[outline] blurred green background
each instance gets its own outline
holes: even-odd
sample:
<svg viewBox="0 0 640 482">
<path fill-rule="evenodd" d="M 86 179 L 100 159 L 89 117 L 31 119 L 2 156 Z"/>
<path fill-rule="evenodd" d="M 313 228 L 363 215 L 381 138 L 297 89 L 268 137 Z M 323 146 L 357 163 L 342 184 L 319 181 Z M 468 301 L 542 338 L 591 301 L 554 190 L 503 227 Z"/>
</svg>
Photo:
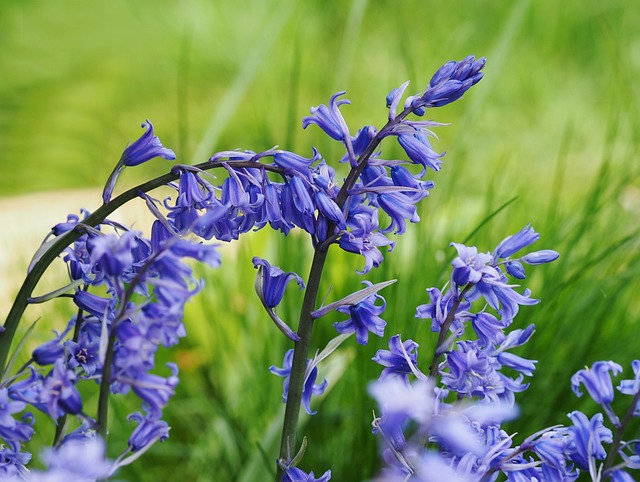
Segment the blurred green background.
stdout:
<svg viewBox="0 0 640 482">
<path fill-rule="evenodd" d="M 320 474 L 331 467 L 334 480 L 366 480 L 376 471 L 376 441 L 369 431 L 373 406 L 365 385 L 381 371 L 370 359 L 396 332 L 418 341 L 425 371 L 435 340 L 424 321 L 414 319 L 415 306 L 427 302 L 425 288 L 443 284 L 452 254 L 448 242 L 469 242 L 485 252 L 529 222 L 543 235 L 537 247 L 555 249 L 563 255 L 555 264 L 532 269 L 526 284 L 542 302 L 522 310 L 514 327 L 537 324 L 537 335 L 518 354 L 540 361 L 530 389 L 519 398 L 522 414 L 508 429 L 519 432 L 516 441 L 541 428 L 564 421 L 572 409 L 595 410 L 592 404 L 571 394 L 569 375 L 598 359 L 616 359 L 628 372 L 631 359 L 640 358 L 639 320 L 640 118 L 640 6 L 627 0 L 544 0 L 516 2 L 399 0 L 252 1 L 158 0 L 95 2 L 1 0 L 0 7 L 0 204 L 3 223 L 1 268 L 3 292 L 0 314 L 5 314 L 30 255 L 53 223 L 65 219 L 55 206 L 98 207 L 100 189 L 128 141 L 141 135 L 140 122 L 150 118 L 164 144 L 175 150 L 181 163 L 200 163 L 217 150 L 240 148 L 260 151 L 276 145 L 308 156 L 315 145 L 330 163 L 341 156 L 339 145 L 313 128 L 303 131 L 299 122 L 311 106 L 326 103 L 333 92 L 344 89 L 353 104 L 342 109 L 353 132 L 363 124 L 382 126 L 386 119 L 385 94 L 410 79 L 409 93 L 422 90 L 440 64 L 472 54 L 488 57 L 484 79 L 460 101 L 429 113 L 435 120 L 453 125 L 437 129 L 436 150 L 446 151 L 444 170 L 432 176 L 437 187 L 420 208 L 421 224 L 411 226 L 382 266 L 367 277 L 374 282 L 396 277 L 399 281 L 387 290 L 387 335 L 362 348 L 349 339 L 323 369 L 332 390 L 315 403 L 319 414 L 303 421 L 309 445 L 302 467 Z M 270 480 L 282 415 L 280 379 L 268 373 L 268 365 L 280 365 L 288 344 L 266 318 L 254 293 L 251 257 L 257 255 L 304 276 L 310 263 L 308 240 L 299 234 L 285 238 L 264 230 L 226 248 L 223 269 L 203 273 L 208 287 L 189 308 L 186 324 L 190 335 L 177 350 L 162 355 L 180 363 L 182 376 L 176 399 L 166 410 L 172 436 L 119 474 L 125 480 Z M 332 301 L 359 288 L 361 259 L 332 250 L 323 286 Z M 167 171 L 169 163 L 158 158 L 121 176 L 121 188 Z M 61 302 L 26 315 L 61 329 L 72 310 Z M 118 455 L 132 427 L 114 417 L 110 435 L 112 457 Z M 292 287 L 279 313 L 293 323 L 302 296 Z M 332 337 L 334 319 L 318 322 L 315 333 L 319 349 Z M 136 404 L 127 400 L 114 403 L 114 413 L 124 415 Z M 386 156 L 402 155 L 391 142 L 382 146 Z"/>
</svg>

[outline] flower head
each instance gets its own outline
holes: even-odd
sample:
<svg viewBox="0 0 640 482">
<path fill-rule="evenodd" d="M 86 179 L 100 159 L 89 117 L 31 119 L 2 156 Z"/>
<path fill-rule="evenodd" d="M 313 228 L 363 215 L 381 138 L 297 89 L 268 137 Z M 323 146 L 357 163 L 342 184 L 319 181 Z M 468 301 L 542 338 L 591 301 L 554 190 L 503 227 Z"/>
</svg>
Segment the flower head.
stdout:
<svg viewBox="0 0 640 482">
<path fill-rule="evenodd" d="M 121 156 L 120 163 L 126 166 L 136 166 L 145 162 L 155 157 L 161 157 L 168 160 L 172 160 L 176 159 L 175 153 L 170 149 L 163 146 L 158 137 L 154 135 L 153 124 L 148 120 L 140 126 L 145 128 L 145 132 L 142 136 L 127 147 Z"/>
<path fill-rule="evenodd" d="M 344 334 L 356 332 L 356 341 L 362 345 L 367 345 L 369 332 L 373 333 L 379 336 L 383 336 L 386 323 L 379 315 L 383 313 L 386 307 L 386 302 L 382 296 L 374 294 L 362 301 L 350 306 L 341 306 L 336 310 L 343 313 L 350 314 L 350 318 L 346 321 L 335 323 L 334 326 L 339 333 Z M 374 304 L 377 299 L 381 299 L 383 303 L 380 307 Z M 372 282 L 364 281 L 363 284 L 367 284 L 367 286 L 372 286 Z"/>
</svg>

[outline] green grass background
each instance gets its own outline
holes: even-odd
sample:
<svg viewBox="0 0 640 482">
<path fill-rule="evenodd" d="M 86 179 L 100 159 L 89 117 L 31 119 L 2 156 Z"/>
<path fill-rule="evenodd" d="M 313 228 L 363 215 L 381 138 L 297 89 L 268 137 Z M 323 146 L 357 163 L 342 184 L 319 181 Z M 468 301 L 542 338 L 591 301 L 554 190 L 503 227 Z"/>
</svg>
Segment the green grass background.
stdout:
<svg viewBox="0 0 640 482">
<path fill-rule="evenodd" d="M 333 92 L 344 89 L 353 104 L 342 109 L 353 131 L 364 124 L 383 126 L 386 116 L 383 97 L 393 88 L 410 79 L 409 92 L 422 90 L 435 70 L 444 62 L 471 54 L 488 57 L 484 79 L 457 103 L 428 113 L 436 120 L 453 124 L 439 129 L 436 148 L 447 153 L 444 170 L 432 176 L 437 187 L 420 208 L 421 224 L 410 226 L 384 264 L 367 278 L 375 282 L 396 277 L 399 281 L 387 290 L 387 336 L 362 348 L 349 339 L 324 368 L 332 390 L 318 401 L 319 415 L 302 419 L 309 446 L 302 466 L 319 474 L 331 467 L 334 480 L 366 480 L 375 472 L 376 442 L 369 430 L 373 405 L 366 392 L 366 384 L 380 373 L 371 358 L 395 332 L 419 341 L 422 362 L 427 366 L 435 340 L 424 321 L 413 319 L 415 306 L 426 302 L 426 287 L 443 284 L 452 253 L 447 243 L 466 241 L 486 251 L 529 222 L 543 235 L 537 247 L 556 249 L 563 256 L 554 264 L 533 269 L 526 283 L 542 303 L 522 310 L 515 327 L 536 323 L 537 334 L 518 354 L 540 360 L 530 390 L 519 398 L 522 416 L 508 428 L 524 435 L 565 420 L 572 409 L 595 410 L 592 404 L 571 394 L 570 374 L 598 359 L 616 359 L 629 372 L 629 363 L 640 356 L 639 318 L 640 121 L 640 7 L 627 0 L 546 0 L 509 2 L 404 0 L 251 1 L 159 0 L 97 2 L 1 0 L 0 15 L 0 197 L 10 200 L 20 194 L 101 186 L 129 140 L 139 137 L 139 123 L 150 118 L 164 144 L 175 150 L 181 163 L 201 162 L 217 150 L 239 148 L 262 150 L 276 145 L 308 156 L 315 145 L 329 162 L 341 156 L 339 145 L 313 128 L 303 131 L 299 123 L 311 105 L 326 103 Z M 162 356 L 182 364 L 181 384 L 166 416 L 172 427 L 171 438 L 119 474 L 126 480 L 269 480 L 279 440 L 281 380 L 267 372 L 268 365 L 280 365 L 288 344 L 265 317 L 254 293 L 251 256 L 258 255 L 305 276 L 310 260 L 309 240 L 297 234 L 287 238 L 265 231 L 249 235 L 225 251 L 223 269 L 203 272 L 208 287 L 189 307 L 186 323 L 190 335 L 179 348 Z M 333 300 L 358 288 L 362 260 L 333 250 L 322 285 Z M 115 403 L 110 438 L 114 457 L 132 428 L 122 421 L 129 408 L 128 401 Z M 155 160 L 125 173 L 121 181 L 126 186 L 164 172 L 168 163 Z M 292 288 L 279 312 L 293 323 L 302 296 Z M 315 329 L 318 348 L 331 338 L 333 319 L 320 320 Z M 56 304 L 50 319 L 63 320 L 70 310 Z M 390 143 L 382 147 L 389 157 L 402 154 Z"/>
</svg>

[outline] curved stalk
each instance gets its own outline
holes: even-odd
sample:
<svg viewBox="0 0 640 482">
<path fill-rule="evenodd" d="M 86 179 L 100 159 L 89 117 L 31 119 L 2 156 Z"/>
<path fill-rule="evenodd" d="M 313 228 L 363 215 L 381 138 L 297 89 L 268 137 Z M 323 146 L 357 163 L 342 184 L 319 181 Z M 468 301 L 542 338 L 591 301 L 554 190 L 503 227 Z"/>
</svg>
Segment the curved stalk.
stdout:
<svg viewBox="0 0 640 482">
<path fill-rule="evenodd" d="M 0 366 L 4 372 L 12 341 L 20 322 L 21 318 L 29 303 L 29 299 L 38 282 L 50 264 L 72 243 L 82 236 L 83 232 L 77 229 L 73 229 L 59 237 L 33 266 L 31 270 L 27 275 L 20 289 L 8 314 L 0 336 Z M 94 227 L 101 223 L 113 212 L 128 202 L 138 197 L 140 192 L 147 192 L 167 184 L 178 179 L 181 173 L 173 171 L 134 187 L 126 191 L 100 207 L 84 220 L 82 224 Z M 192 167 L 202 170 L 206 170 L 221 167 L 226 163 L 241 168 L 258 168 L 282 173 L 282 169 L 275 166 L 266 165 L 253 161 L 216 161 L 205 162 Z"/>
</svg>

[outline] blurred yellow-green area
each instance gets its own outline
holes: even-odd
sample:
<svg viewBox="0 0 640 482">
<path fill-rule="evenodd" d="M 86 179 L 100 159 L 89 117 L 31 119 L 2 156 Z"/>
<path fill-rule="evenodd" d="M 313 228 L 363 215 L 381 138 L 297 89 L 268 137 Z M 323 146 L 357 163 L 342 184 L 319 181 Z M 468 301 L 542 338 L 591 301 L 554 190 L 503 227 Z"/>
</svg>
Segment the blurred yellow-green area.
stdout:
<svg viewBox="0 0 640 482">
<path fill-rule="evenodd" d="M 0 315 L 6 315 L 32 254 L 53 224 L 64 221 L 67 213 L 99 207 L 101 187 L 128 143 L 143 133 L 140 124 L 149 118 L 164 145 L 175 150 L 179 163 L 201 163 L 217 150 L 282 148 L 310 156 L 314 145 L 330 164 L 342 157 L 340 146 L 313 126 L 302 131 L 301 117 L 342 89 L 352 104 L 341 108 L 353 132 L 365 124 L 380 127 L 386 122 L 385 95 L 408 79 L 408 93 L 422 91 L 439 65 L 471 55 L 488 57 L 484 79 L 456 103 L 427 113 L 429 118 L 452 125 L 438 128 L 434 149 L 447 152 L 443 170 L 431 176 L 437 186 L 420 208 L 421 224 L 411 225 L 381 266 L 366 278 L 375 282 L 396 277 L 398 282 L 386 290 L 388 327 L 384 339 L 371 339 L 365 348 L 349 339 L 321 369 L 331 389 L 313 404 L 319 414 L 302 420 L 301 434 L 309 438 L 302 467 L 319 475 L 330 468 L 336 481 L 371 479 L 378 468 L 377 443 L 370 426 L 373 404 L 365 387 L 381 370 L 370 359 L 397 332 L 420 343 L 420 361 L 426 371 L 436 338 L 425 321 L 414 319 L 415 307 L 428 301 L 425 288 L 444 285 L 453 241 L 470 243 L 485 252 L 530 222 L 542 236 L 537 248 L 554 248 L 562 254 L 556 264 L 532 268 L 525 284 L 542 303 L 522 310 L 513 327 L 538 326 L 532 341 L 517 354 L 540 361 L 529 390 L 518 398 L 522 416 L 506 428 L 523 437 L 547 426 L 567 422 L 566 413 L 577 408 L 593 412 L 598 407 L 570 392 L 570 374 L 599 359 L 616 359 L 629 372 L 630 361 L 639 357 L 640 175 L 640 4 L 627 0 L 446 1 L 422 0 L 235 0 L 151 0 L 101 2 L 2 0 L 0 12 Z M 177 349 L 161 354 L 162 359 L 180 363 L 182 381 L 165 417 L 172 427 L 171 437 L 118 474 L 124 480 L 272 480 L 282 418 L 281 380 L 267 372 L 270 365 L 280 366 L 288 343 L 270 323 L 253 292 L 252 256 L 267 257 L 271 263 L 306 276 L 312 247 L 303 235 L 283 236 L 264 230 L 223 248 L 223 268 L 201 271 L 208 285 L 189 308 L 185 322 L 189 335 Z M 331 250 L 321 292 L 331 301 L 358 289 L 363 259 Z M 62 330 L 73 311 L 62 299 L 25 313 L 25 324 L 41 319 L 31 344 L 45 341 L 54 329 Z M 128 412 L 139 409 L 133 399 L 113 402 L 109 447 L 113 459 L 122 451 L 133 426 L 124 421 Z M 168 171 L 172 164 L 160 158 L 122 173 L 117 191 Z M 291 288 L 278 312 L 294 326 L 302 295 Z M 140 229 L 149 229 L 143 206 L 131 206 L 118 215 Z M 332 337 L 335 319 L 318 321 L 315 331 L 318 349 Z M 52 427 L 36 435 L 34 452 L 51 442 Z M 64 280 L 64 267 L 43 284 L 40 293 Z M 391 141 L 381 146 L 386 158 L 403 155 Z"/>
</svg>

